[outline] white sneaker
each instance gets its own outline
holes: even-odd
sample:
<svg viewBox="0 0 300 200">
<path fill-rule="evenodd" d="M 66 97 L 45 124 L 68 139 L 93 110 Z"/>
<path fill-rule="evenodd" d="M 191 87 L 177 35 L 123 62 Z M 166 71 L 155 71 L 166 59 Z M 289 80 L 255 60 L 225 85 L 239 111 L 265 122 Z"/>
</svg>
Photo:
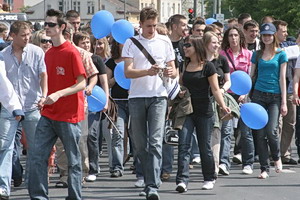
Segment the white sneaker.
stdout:
<svg viewBox="0 0 300 200">
<path fill-rule="evenodd" d="M 241 154 L 237 154 L 233 156 L 232 161 L 237 164 L 242 164 L 242 158 Z"/>
<path fill-rule="evenodd" d="M 245 167 L 244 165 L 242 172 L 244 173 L 242 174 L 246 174 L 249 175 L 253 173 L 253 171 L 250 165 L 246 165 Z"/>
<path fill-rule="evenodd" d="M 204 185 L 202 187 L 203 190 L 212 190 L 214 186 L 215 182 L 216 181 L 204 181 Z"/>
<path fill-rule="evenodd" d="M 90 182 L 94 182 L 96 179 L 96 175 L 93 175 L 92 174 L 88 175 L 85 179 L 85 181 Z"/>
<path fill-rule="evenodd" d="M 182 182 L 178 184 L 176 188 L 176 192 L 177 191 L 180 193 L 186 192 L 187 191 L 187 187 L 185 183 Z"/>
<path fill-rule="evenodd" d="M 195 157 L 192 161 L 192 163 L 195 163 L 200 164 L 201 162 L 201 160 L 199 156 L 197 157 Z"/>
<path fill-rule="evenodd" d="M 228 172 L 227 168 L 225 164 L 220 164 L 219 167 L 219 174 L 225 175 L 229 175 L 229 170 Z"/>
<path fill-rule="evenodd" d="M 135 187 L 140 188 L 146 187 L 145 186 L 145 184 L 143 179 L 138 179 L 135 183 Z"/>
<path fill-rule="evenodd" d="M 8 200 L 9 198 L 9 196 L 6 189 L 0 187 L 0 199 L 2 200 L 6 200 L 7 199 Z"/>
</svg>

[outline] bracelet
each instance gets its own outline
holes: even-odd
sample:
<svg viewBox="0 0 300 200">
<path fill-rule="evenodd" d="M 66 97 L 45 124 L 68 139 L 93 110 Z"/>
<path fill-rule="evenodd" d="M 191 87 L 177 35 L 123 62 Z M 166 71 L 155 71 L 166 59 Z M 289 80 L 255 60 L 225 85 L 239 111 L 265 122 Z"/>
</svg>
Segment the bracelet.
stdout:
<svg viewBox="0 0 300 200">
<path fill-rule="evenodd" d="M 40 96 L 40 98 L 47 98 L 44 96 Z"/>
</svg>

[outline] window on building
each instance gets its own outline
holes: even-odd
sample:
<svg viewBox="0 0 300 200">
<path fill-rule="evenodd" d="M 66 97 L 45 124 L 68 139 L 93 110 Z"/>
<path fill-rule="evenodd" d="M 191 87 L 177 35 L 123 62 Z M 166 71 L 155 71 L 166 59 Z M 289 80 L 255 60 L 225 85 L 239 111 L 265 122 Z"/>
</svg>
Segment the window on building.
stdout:
<svg viewBox="0 0 300 200">
<path fill-rule="evenodd" d="M 58 9 L 63 12 L 63 1 L 59 1 L 59 4 Z"/>
<path fill-rule="evenodd" d="M 144 3 L 141 3 L 141 9 L 145 8 L 144 7 Z"/>
<path fill-rule="evenodd" d="M 170 3 L 167 4 L 168 13 L 168 17 L 172 16 L 171 15 L 170 10 L 171 12 Z"/>
<path fill-rule="evenodd" d="M 145 7 L 149 6 L 147 5 L 149 4 L 145 3 Z"/>
<path fill-rule="evenodd" d="M 162 17 L 165 17 L 165 5 L 163 1 L 162 4 Z"/>
<path fill-rule="evenodd" d="M 174 16 L 175 12 L 175 4 L 174 2 L 172 8 L 173 12 L 172 10 Z"/>
<path fill-rule="evenodd" d="M 180 14 L 181 13 L 180 4 L 179 2 L 178 4 L 178 14 Z"/>
<path fill-rule="evenodd" d="M 101 10 L 105 10 L 105 5 L 102 4 L 101 6 Z"/>
<path fill-rule="evenodd" d="M 88 1 L 87 4 L 87 14 L 94 14 L 95 9 L 94 2 L 95 1 Z"/>
<path fill-rule="evenodd" d="M 76 12 L 80 13 L 80 1 L 73 1 L 73 8 L 71 9 L 78 11 Z"/>
</svg>

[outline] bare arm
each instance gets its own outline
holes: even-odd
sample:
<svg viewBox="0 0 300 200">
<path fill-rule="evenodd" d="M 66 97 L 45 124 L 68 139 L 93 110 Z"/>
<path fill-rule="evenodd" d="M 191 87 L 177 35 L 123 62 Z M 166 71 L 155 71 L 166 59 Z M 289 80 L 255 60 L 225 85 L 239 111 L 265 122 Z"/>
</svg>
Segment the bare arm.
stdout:
<svg viewBox="0 0 300 200">
<path fill-rule="evenodd" d="M 232 86 L 231 85 L 230 73 L 224 73 L 224 78 L 225 82 L 222 88 L 225 89 L 222 91 L 226 92 L 228 90 L 230 90 L 228 89 Z"/>
<path fill-rule="evenodd" d="M 133 58 L 124 58 L 125 64 L 125 74 L 126 78 L 138 78 L 146 76 L 152 76 L 157 75 L 159 71 L 159 67 L 156 65 L 152 65 L 151 68 L 147 69 L 134 69 L 133 66 Z"/>
<path fill-rule="evenodd" d="M 253 78 L 255 74 L 256 66 L 257 68 L 256 64 L 253 64 L 252 62 L 251 66 L 250 77 Z"/>
<path fill-rule="evenodd" d="M 211 90 L 217 102 L 220 106 L 226 113 L 231 113 L 230 108 L 228 108 L 225 104 L 222 93 L 221 92 L 219 88 L 217 76 L 216 72 L 215 74 L 209 77 L 208 78 L 209 83 L 211 87 Z"/>
<path fill-rule="evenodd" d="M 107 73 L 108 84 L 109 88 L 112 88 L 116 82 L 114 76 L 113 78 L 113 73 L 111 69 L 107 67 L 106 69 Z"/>
<path fill-rule="evenodd" d="M 76 93 L 85 89 L 86 81 L 84 76 L 83 75 L 79 75 L 77 78 L 77 83 L 69 87 L 58 91 L 54 93 L 53 93 L 47 97 L 44 103 L 50 105 L 56 102 L 59 98 L 71 95 Z"/>
<path fill-rule="evenodd" d="M 294 72 L 293 83 L 293 99 L 294 105 L 295 103 L 298 107 L 300 104 L 300 103 L 298 91 L 299 86 L 300 72 L 300 68 L 295 68 Z"/>
<path fill-rule="evenodd" d="M 45 100 L 48 92 L 48 87 L 47 83 L 48 83 L 47 81 L 48 77 L 46 72 L 42 72 L 40 75 L 40 85 L 42 92 L 42 96 L 38 103 L 38 108 L 41 109 L 42 109 Z"/>
<path fill-rule="evenodd" d="M 97 83 L 98 80 L 97 75 L 98 74 L 96 74 L 92 75 L 89 79 L 89 83 L 86 87 L 85 91 L 86 95 L 90 96 L 94 87 Z"/>
<path fill-rule="evenodd" d="M 282 63 L 280 67 L 280 81 L 281 97 L 281 112 L 282 116 L 285 116 L 286 115 L 288 111 L 287 110 L 287 105 L 286 100 L 287 102 L 286 85 L 286 71 L 287 63 Z"/>
<path fill-rule="evenodd" d="M 168 77 L 170 77 L 174 79 L 175 78 L 178 76 L 178 70 L 176 70 L 175 63 L 174 61 L 170 61 L 168 62 L 167 63 L 167 67 L 165 71 L 164 70 L 164 75 Z"/>
<path fill-rule="evenodd" d="M 101 74 L 103 75 L 99 75 L 99 78 L 102 88 L 104 91 L 105 92 L 107 101 L 106 100 L 106 105 L 105 105 L 103 110 L 101 111 L 105 112 L 108 108 L 109 95 L 109 91 L 108 82 L 107 75 L 105 74 Z"/>
</svg>

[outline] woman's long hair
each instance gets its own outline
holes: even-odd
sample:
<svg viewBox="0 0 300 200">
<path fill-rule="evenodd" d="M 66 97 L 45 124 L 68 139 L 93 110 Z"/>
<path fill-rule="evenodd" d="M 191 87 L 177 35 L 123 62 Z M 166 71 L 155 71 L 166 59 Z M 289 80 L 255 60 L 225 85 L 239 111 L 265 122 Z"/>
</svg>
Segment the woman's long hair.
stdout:
<svg viewBox="0 0 300 200">
<path fill-rule="evenodd" d="M 207 52 L 208 50 L 208 46 L 211 42 L 212 41 L 212 37 L 215 37 L 219 40 L 218 36 L 215 32 L 209 31 L 205 33 L 203 37 L 203 43 L 206 50 Z M 216 58 L 220 55 L 219 54 L 217 51 L 214 55 L 215 59 Z"/>
<path fill-rule="evenodd" d="M 241 48 L 246 48 L 246 42 L 244 34 L 237 26 L 234 26 L 230 28 L 225 31 L 223 39 L 221 46 L 222 50 L 224 50 L 224 51 L 230 48 L 229 37 L 229 32 L 234 29 L 237 30 L 238 33 L 240 38 L 240 48 L 243 49 Z"/>
<path fill-rule="evenodd" d="M 206 51 L 204 47 L 203 40 L 198 36 L 190 36 L 184 41 L 191 43 L 194 48 L 195 48 L 195 54 L 196 52 L 197 59 L 200 64 L 204 64 L 204 63 L 206 60 Z M 185 62 L 185 67 L 189 64 L 190 60 L 191 59 L 186 57 Z"/>
<path fill-rule="evenodd" d="M 273 39 L 274 37 L 272 44 L 271 43 L 272 47 L 271 49 L 273 50 L 272 55 L 276 55 L 275 54 L 280 52 L 281 51 L 277 51 L 277 48 L 279 48 L 279 42 L 278 44 L 277 40 L 278 42 L 277 37 L 274 33 L 273 35 Z M 258 51 L 258 56 L 260 59 L 262 55 L 266 47 L 267 46 L 263 43 L 262 39 L 263 35 L 260 35 L 260 45 L 261 49 L 262 50 Z"/>
</svg>

